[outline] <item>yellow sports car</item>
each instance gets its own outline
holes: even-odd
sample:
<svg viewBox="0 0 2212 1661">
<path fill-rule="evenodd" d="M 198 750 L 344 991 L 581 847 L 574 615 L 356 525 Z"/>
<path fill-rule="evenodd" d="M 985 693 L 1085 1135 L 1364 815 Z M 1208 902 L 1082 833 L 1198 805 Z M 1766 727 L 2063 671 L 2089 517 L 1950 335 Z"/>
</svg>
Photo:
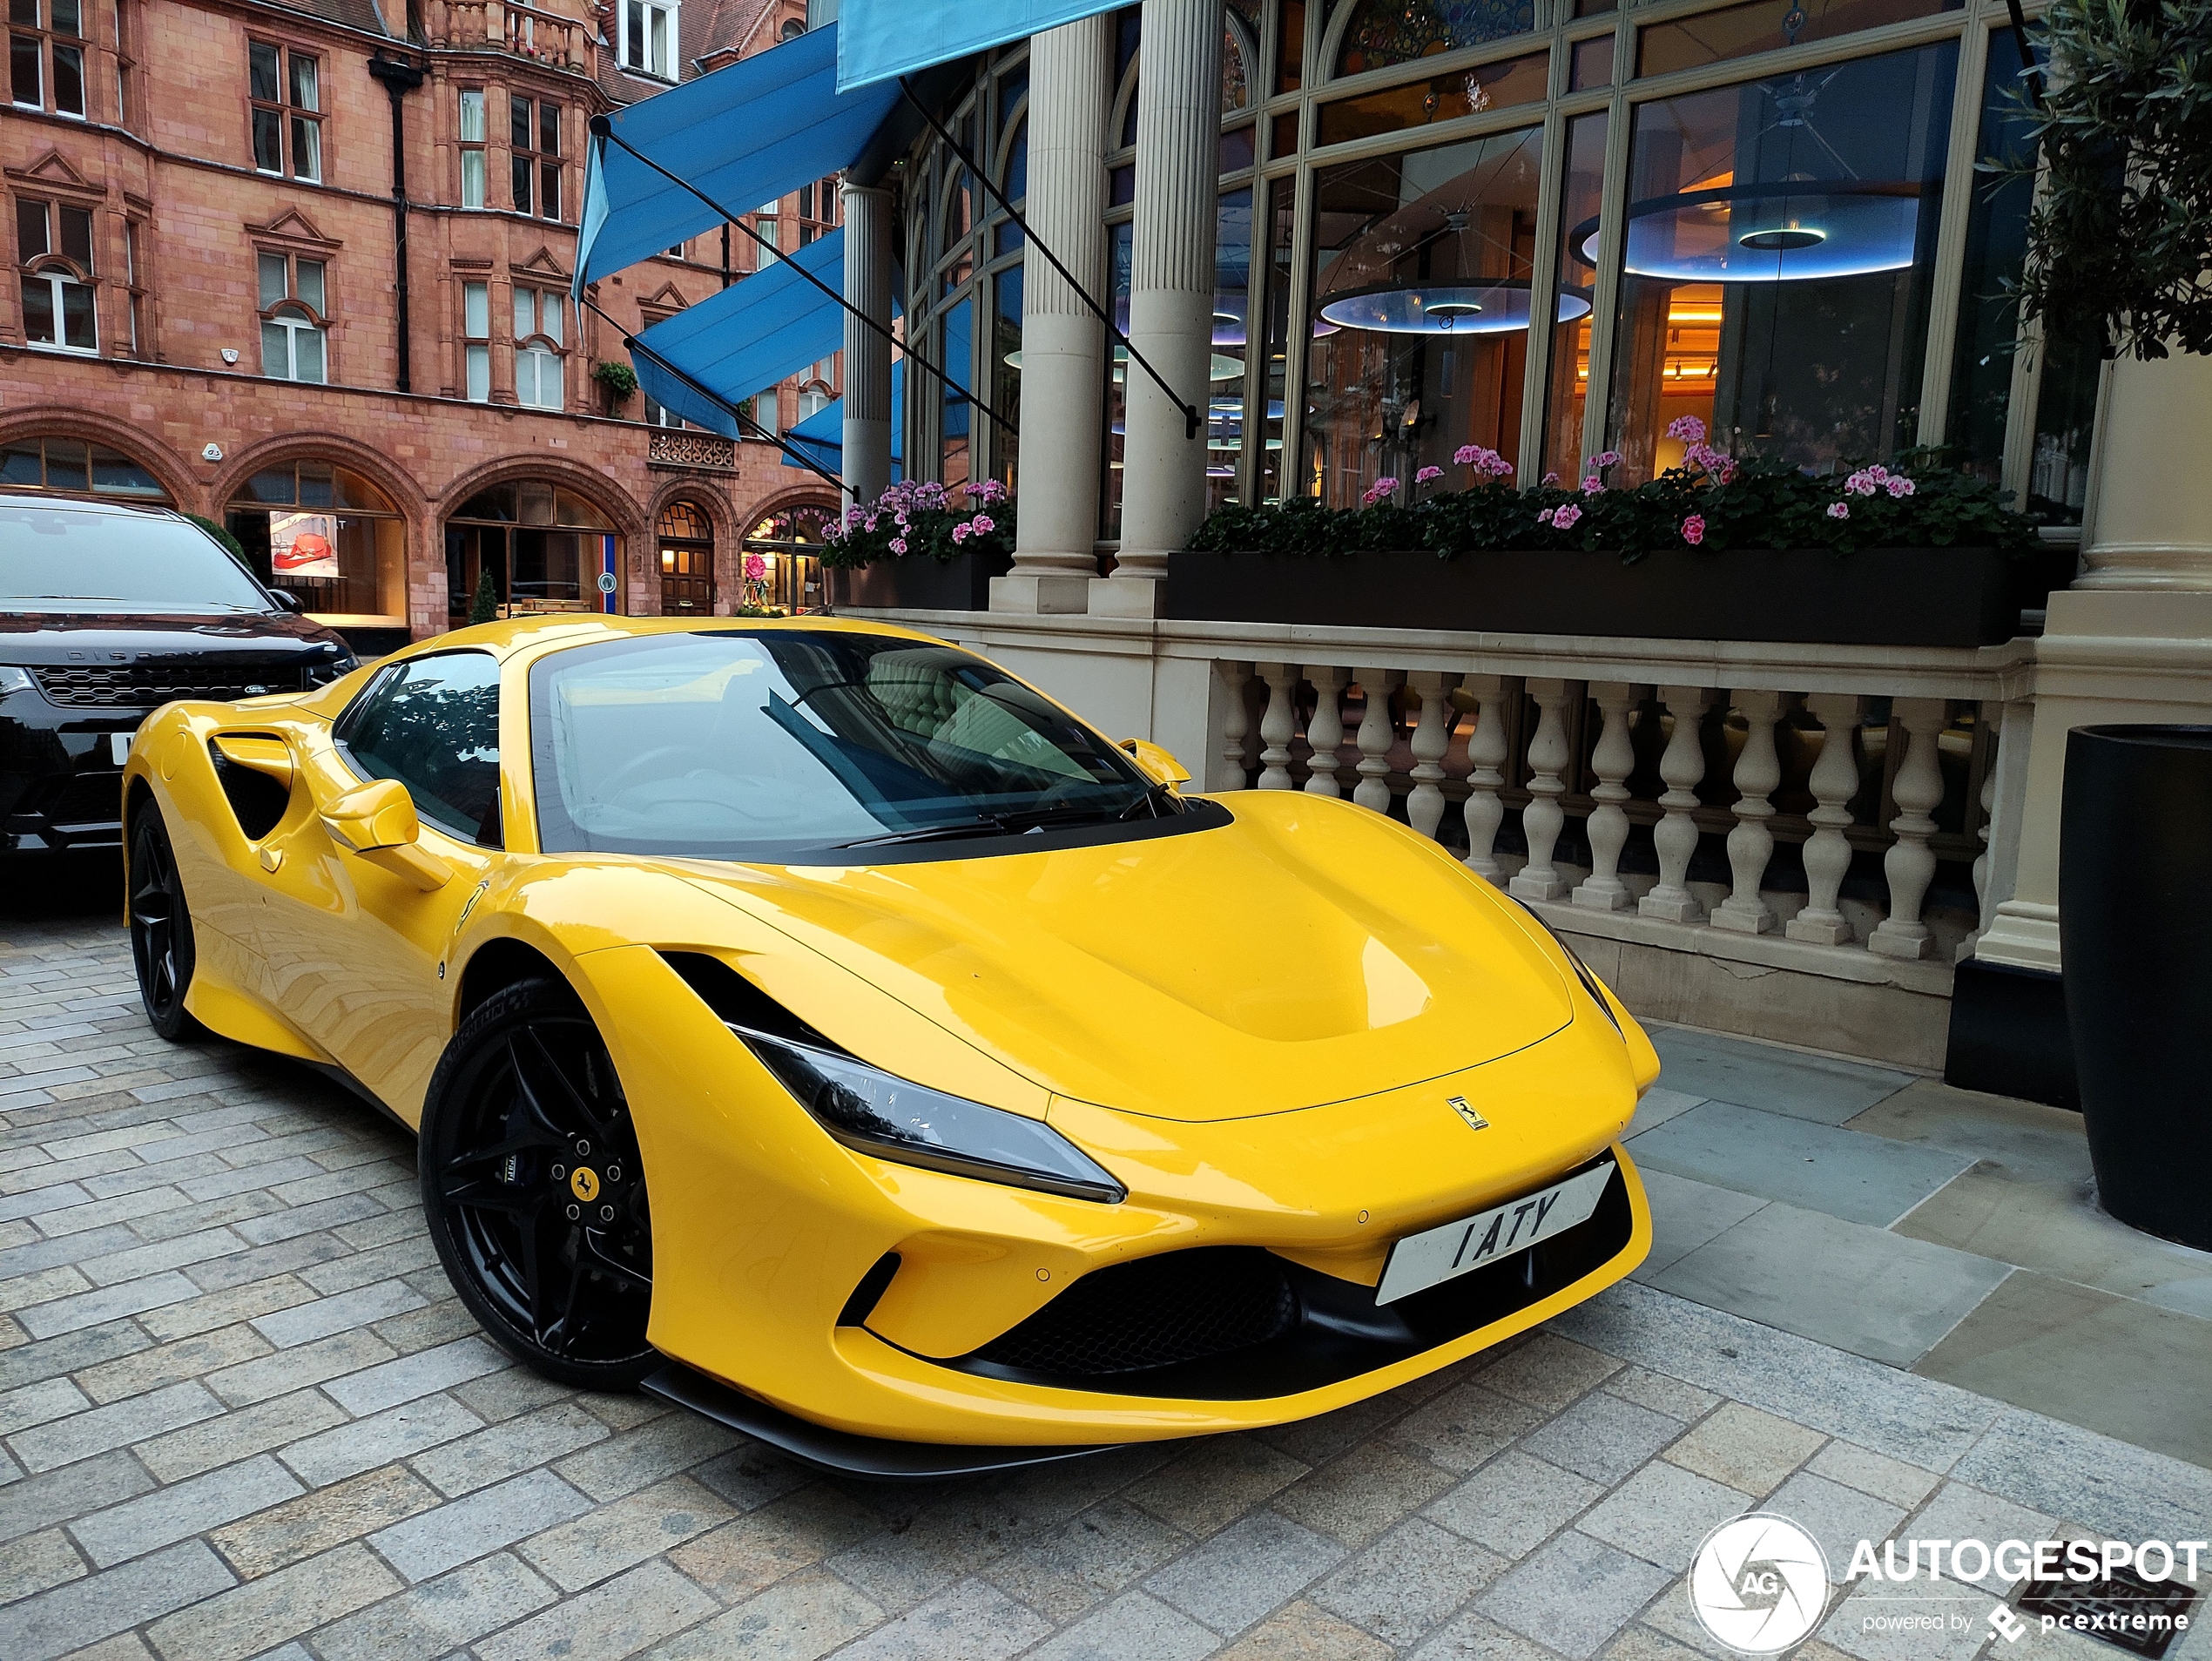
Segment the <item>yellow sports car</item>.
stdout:
<svg viewBox="0 0 2212 1661">
<path fill-rule="evenodd" d="M 325 1068 L 419 1133 L 423 1203 L 456 1291 L 500 1344 L 544 1374 L 584 1387 L 650 1388 L 832 1468 L 898 1477 L 962 1472 L 1304 1417 L 1387 1390 L 1539 1322 L 1627 1274 L 1649 1246 L 1648 1204 L 1620 1139 L 1659 1062 L 1630 1016 L 1531 914 L 1413 831 L 1351 803 L 1294 792 L 1198 795 L 1164 750 L 1109 739 L 991 663 L 921 634 L 846 619 L 719 623 L 567 616 L 464 629 L 305 693 L 165 706 L 136 735 L 125 774 L 130 930 L 148 1016 L 170 1038 L 206 1030 Z"/>
</svg>

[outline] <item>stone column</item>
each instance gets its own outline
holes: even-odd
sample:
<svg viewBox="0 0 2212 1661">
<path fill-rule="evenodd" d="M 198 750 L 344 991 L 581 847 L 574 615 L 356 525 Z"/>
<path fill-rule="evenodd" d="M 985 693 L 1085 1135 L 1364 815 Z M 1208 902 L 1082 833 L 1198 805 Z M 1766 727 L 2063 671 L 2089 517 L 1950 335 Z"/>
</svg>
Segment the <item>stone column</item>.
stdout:
<svg viewBox="0 0 2212 1661">
<path fill-rule="evenodd" d="M 1116 575 L 1093 585 L 1089 609 L 1096 614 L 1154 617 L 1169 555 L 1184 547 L 1206 511 L 1205 433 L 1215 282 L 1222 0 L 1143 0 L 1136 142 L 1130 335 L 1133 346 L 1202 416 L 1196 433 L 1148 374 L 1132 361 L 1125 370 L 1126 426 L 1121 539 Z"/>
<path fill-rule="evenodd" d="M 842 455 L 841 469 L 847 504 L 873 503 L 890 483 L 891 429 L 890 341 L 848 314 L 844 318 Z M 887 328 L 892 321 L 890 194 L 887 189 L 846 184 L 840 187 L 845 225 L 844 294 L 853 305 Z"/>
<path fill-rule="evenodd" d="M 1096 571 L 1106 343 L 1104 324 L 1038 250 L 1048 246 L 1095 299 L 1107 297 L 1104 151 L 1112 61 L 1111 18 L 1101 14 L 1040 33 L 1031 39 L 1027 197 L 1022 214 L 1035 233 L 1024 256 L 1017 542 L 1013 572 L 991 582 L 991 609 L 1033 613 L 1083 611 Z"/>
</svg>

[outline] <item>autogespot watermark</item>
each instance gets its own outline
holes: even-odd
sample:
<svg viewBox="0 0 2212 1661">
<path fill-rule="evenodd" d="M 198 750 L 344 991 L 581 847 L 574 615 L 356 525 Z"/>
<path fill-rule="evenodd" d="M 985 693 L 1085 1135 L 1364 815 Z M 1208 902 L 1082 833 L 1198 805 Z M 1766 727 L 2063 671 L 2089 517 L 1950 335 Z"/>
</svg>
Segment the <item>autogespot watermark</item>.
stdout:
<svg viewBox="0 0 2212 1661">
<path fill-rule="evenodd" d="M 1811 1637 L 1828 1613 L 1831 1602 L 1867 1584 L 1921 1583 L 1913 1594 L 1863 1596 L 1858 1624 L 1865 1634 L 1957 1634 L 1975 1629 L 1973 1613 L 1943 1605 L 1979 1604 L 1991 1576 L 2022 1591 L 2021 1604 L 2033 1607 L 2032 1622 L 2001 1599 L 1983 1617 L 1991 1631 L 2008 1644 L 2035 1631 L 2132 1636 L 2134 1649 L 2157 1648 L 2189 1628 L 2202 1563 L 2212 1548 L 2205 1540 L 2127 1542 L 1918 1539 L 1858 1542 L 1841 1582 L 1832 1582 L 1824 1552 L 1809 1529 L 1775 1513 L 1749 1513 L 1723 1523 L 1706 1537 L 1693 1560 L 1688 1581 L 1689 1599 L 1698 1622 L 1719 1644 L 1750 1656 L 1778 1654 Z M 1954 1596 L 1932 1590 L 1946 1582 L 1959 1586 Z"/>
</svg>

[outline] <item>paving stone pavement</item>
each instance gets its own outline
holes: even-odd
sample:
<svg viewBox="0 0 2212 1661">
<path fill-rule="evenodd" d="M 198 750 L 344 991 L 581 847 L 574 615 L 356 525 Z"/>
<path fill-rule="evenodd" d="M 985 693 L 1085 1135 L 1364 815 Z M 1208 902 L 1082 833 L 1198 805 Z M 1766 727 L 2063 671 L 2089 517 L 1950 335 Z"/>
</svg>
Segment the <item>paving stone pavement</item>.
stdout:
<svg viewBox="0 0 2212 1661">
<path fill-rule="evenodd" d="M 2212 1473 L 1633 1283 L 1521 1341 L 1332 1416 L 1258 1434 L 1128 1449 L 1042 1473 L 914 1489 L 827 1481 L 719 1428 L 644 1401 L 555 1388 L 507 1363 L 452 1297 L 419 1217 L 410 1138 L 315 1074 L 217 1042 L 171 1047 L 143 1023 L 122 933 L 105 917 L 0 917 L 0 1659 L 167 1661 L 782 1658 L 1076 1658 L 1683 1661 L 1722 1655 L 1691 1619 L 1681 1577 L 1698 1540 L 1722 1518 L 1764 1505 L 1811 1526 L 1841 1568 L 1854 1540 L 1904 1534 L 2201 1536 L 2212 1515 Z M 1963 1661 L 1986 1649 L 2034 1661 L 2087 1640 L 1989 1637 L 1995 1582 L 1966 1596 L 1967 1632 L 1912 1641 L 1865 1631 L 1863 1587 L 1803 1650 L 1824 1661 Z M 2169 1661 L 2212 1661 L 2200 1631 Z"/>
</svg>

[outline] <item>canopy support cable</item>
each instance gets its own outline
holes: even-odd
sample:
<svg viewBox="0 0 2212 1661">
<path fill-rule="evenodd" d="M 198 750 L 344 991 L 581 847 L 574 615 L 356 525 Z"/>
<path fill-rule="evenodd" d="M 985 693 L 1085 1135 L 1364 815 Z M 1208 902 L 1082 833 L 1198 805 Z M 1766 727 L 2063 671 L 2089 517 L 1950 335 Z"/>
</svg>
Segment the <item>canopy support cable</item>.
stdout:
<svg viewBox="0 0 2212 1661">
<path fill-rule="evenodd" d="M 612 316 L 588 298 L 579 301 L 617 332 L 625 348 L 636 355 L 642 355 L 683 382 L 694 392 L 728 414 L 745 436 L 745 429 L 750 429 L 750 436 L 774 444 L 797 465 L 813 473 L 843 495 L 844 482 L 775 433 L 766 430 L 749 415 L 627 332 Z"/>
<path fill-rule="evenodd" d="M 978 410 L 1008 434 L 1018 433 L 1017 427 L 921 354 L 887 326 L 872 318 L 772 243 L 738 213 L 714 200 L 692 184 L 655 161 L 616 133 L 607 115 L 594 116 L 589 125 L 593 134 L 618 146 L 635 159 L 686 192 L 772 255 L 779 255 L 792 271 L 838 305 L 841 309 L 889 342 L 961 401 Z"/>
<path fill-rule="evenodd" d="M 1152 364 L 1140 354 L 1110 315 L 1047 244 L 1039 239 L 989 173 L 944 126 L 914 92 L 906 76 L 899 78 L 901 94 L 1022 232 L 1026 242 L 1041 254 L 1103 324 L 1113 343 L 1125 350 L 1185 418 L 1187 440 L 1196 438 L 1203 419 L 1195 406 L 1180 396 Z"/>
</svg>

